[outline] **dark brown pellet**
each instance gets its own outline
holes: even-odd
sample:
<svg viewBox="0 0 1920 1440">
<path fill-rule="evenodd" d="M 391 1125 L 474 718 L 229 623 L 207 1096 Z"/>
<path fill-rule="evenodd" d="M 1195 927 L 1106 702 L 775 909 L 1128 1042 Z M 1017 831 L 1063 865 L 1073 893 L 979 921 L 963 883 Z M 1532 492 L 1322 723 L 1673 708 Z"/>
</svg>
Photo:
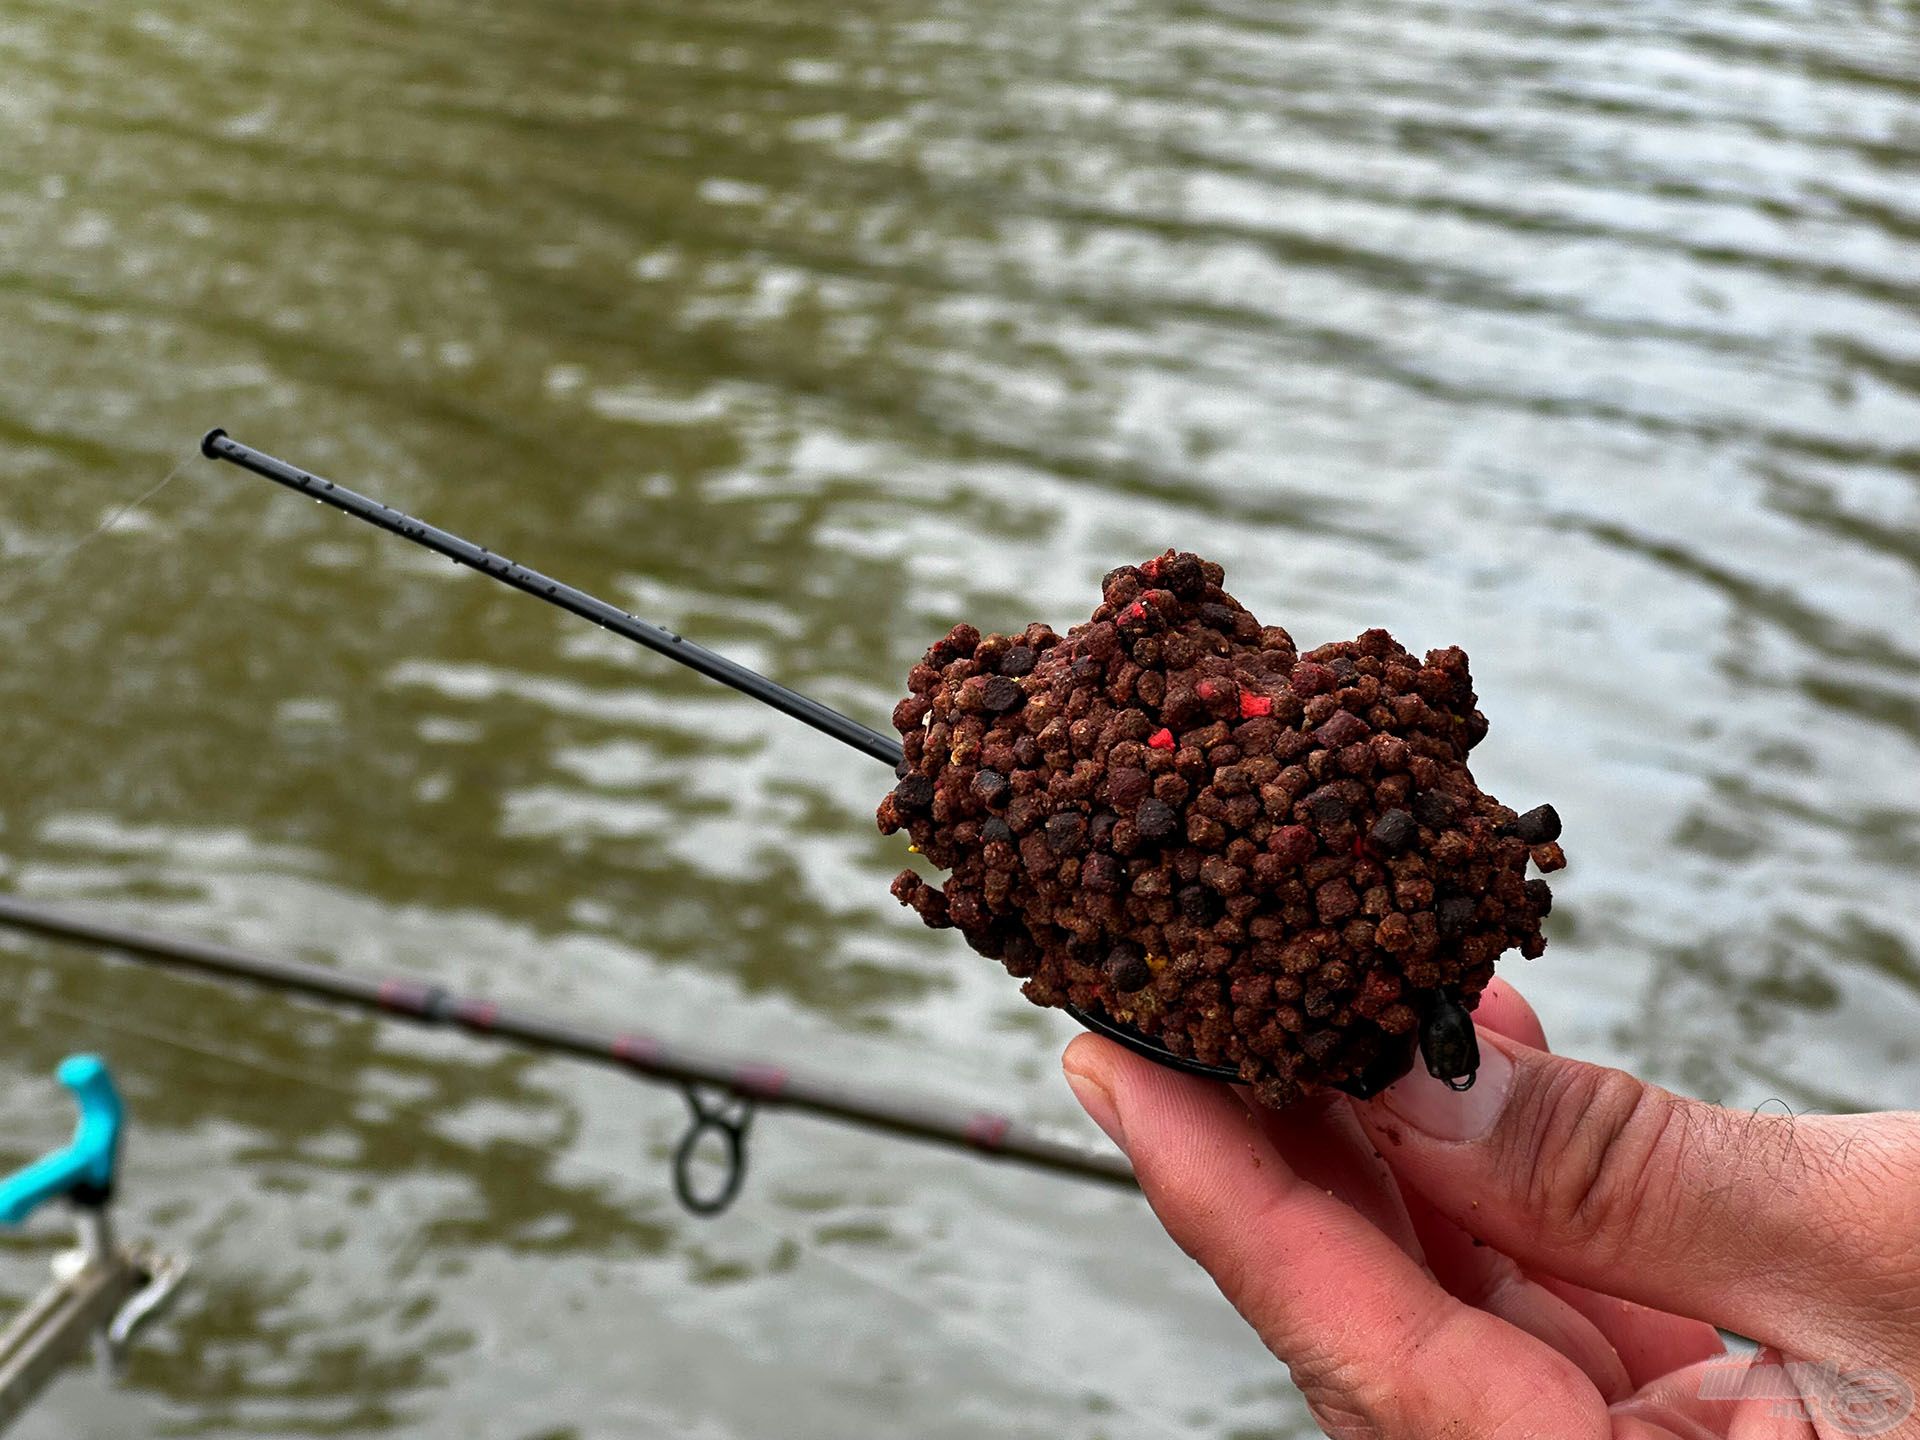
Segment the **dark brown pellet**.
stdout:
<svg viewBox="0 0 1920 1440">
<path fill-rule="evenodd" d="M 1024 698 L 1024 693 L 1017 682 L 1002 675 L 995 675 L 987 679 L 983 688 L 983 705 L 988 712 L 996 715 L 1005 713 L 1019 706 Z"/>
<path fill-rule="evenodd" d="M 1549 804 L 1543 804 L 1520 815 L 1512 825 L 1511 832 L 1529 846 L 1543 845 L 1557 840 L 1561 833 L 1561 821 L 1554 807 Z"/>
<path fill-rule="evenodd" d="M 1173 807 L 1156 796 L 1143 801 L 1136 812 L 1135 821 L 1140 837 L 1150 841 L 1161 840 L 1173 833 L 1178 823 L 1178 816 Z"/>
<path fill-rule="evenodd" d="M 1451 896 L 1439 902 L 1437 916 L 1440 935 L 1447 937 L 1455 937 L 1464 933 L 1473 920 L 1476 904 L 1471 898 L 1460 896 Z"/>
<path fill-rule="evenodd" d="M 898 783 L 893 792 L 893 800 L 900 811 L 908 813 L 924 811 L 931 807 L 935 796 L 935 785 L 933 780 L 923 775 L 910 775 Z"/>
<path fill-rule="evenodd" d="M 1389 856 L 1398 856 L 1417 836 L 1418 826 L 1412 815 L 1403 810 L 1389 809 L 1383 813 L 1368 832 L 1368 841 L 1377 852 Z"/>
<path fill-rule="evenodd" d="M 1141 949 L 1137 944 L 1123 941 L 1115 945 L 1107 956 L 1104 968 L 1108 979 L 1118 993 L 1127 994 L 1137 992 L 1152 982 L 1153 974 Z"/>
<path fill-rule="evenodd" d="M 1314 741 L 1327 749 L 1338 749 L 1357 742 L 1370 734 L 1370 727 L 1358 717 L 1347 711 L 1342 710 L 1336 712 L 1314 732 Z"/>
<path fill-rule="evenodd" d="M 1177 899 L 1180 912 L 1186 919 L 1197 925 L 1211 925 L 1224 912 L 1219 895 L 1203 885 L 1192 884 L 1183 887 L 1178 893 Z"/>
<path fill-rule="evenodd" d="M 1288 678 L 1290 688 L 1298 695 L 1304 698 L 1317 696 L 1333 689 L 1337 682 L 1331 670 L 1310 660 L 1303 660 L 1293 668 Z"/>
<path fill-rule="evenodd" d="M 1120 861 L 1114 856 L 1108 853 L 1097 851 L 1086 857 L 1081 866 L 1079 880 L 1082 888 L 1099 893 L 1109 894 L 1119 891 L 1124 875 Z"/>
<path fill-rule="evenodd" d="M 1087 828 L 1085 817 L 1077 811 L 1065 811 L 1050 817 L 1045 826 L 1046 843 L 1056 854 L 1067 855 L 1077 853 L 1083 846 Z"/>
<path fill-rule="evenodd" d="M 1352 809 L 1345 797 L 1331 785 L 1310 794 L 1303 803 L 1313 823 L 1323 829 L 1347 821 Z"/>
</svg>

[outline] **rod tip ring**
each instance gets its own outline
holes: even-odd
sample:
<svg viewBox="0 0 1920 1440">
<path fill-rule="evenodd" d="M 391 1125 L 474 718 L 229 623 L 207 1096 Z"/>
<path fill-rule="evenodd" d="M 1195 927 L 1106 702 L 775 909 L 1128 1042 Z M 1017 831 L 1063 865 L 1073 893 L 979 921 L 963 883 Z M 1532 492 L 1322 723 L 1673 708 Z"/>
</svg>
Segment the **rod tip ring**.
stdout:
<svg viewBox="0 0 1920 1440">
<path fill-rule="evenodd" d="M 217 427 L 208 431 L 202 440 L 200 446 L 201 452 L 206 458 L 213 459 L 219 458 L 215 448 L 216 442 L 227 437 L 228 432 L 221 428 Z"/>
</svg>

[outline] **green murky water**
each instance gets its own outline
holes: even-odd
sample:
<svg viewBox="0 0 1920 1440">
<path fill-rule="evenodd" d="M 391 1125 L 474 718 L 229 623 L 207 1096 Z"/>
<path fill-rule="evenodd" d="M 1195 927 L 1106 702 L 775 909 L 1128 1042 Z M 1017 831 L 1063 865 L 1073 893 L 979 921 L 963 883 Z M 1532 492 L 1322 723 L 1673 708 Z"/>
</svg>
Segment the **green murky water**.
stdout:
<svg viewBox="0 0 1920 1440">
<path fill-rule="evenodd" d="M 1570 845 L 1547 959 L 1517 972 L 1562 1044 L 1729 1102 L 1858 1107 L 1920 1100 L 1914 870 L 1920 859 L 1920 25 L 1908 5 L 1251 4 L 1228 0 L 775 6 L 744 0 L 77 6 L 16 0 L 0 23 L 0 887 L 53 904 L 699 1037 L 1080 1128 L 1054 1065 L 1067 1026 L 884 894 L 900 856 L 869 820 L 883 777 L 865 760 L 604 636 L 230 470 L 197 462 L 135 518 L 66 560 L 58 550 L 158 478 L 213 424 L 612 597 L 879 724 L 914 654 L 956 616 L 996 625 L 1083 615 L 1108 564 L 1178 543 L 1221 559 L 1239 596 L 1310 644 L 1383 623 L 1411 645 L 1465 644 L 1494 728 L 1475 768 L 1501 797 L 1560 806 Z M 784 1118 L 763 1123 L 746 1200 L 717 1224 L 678 1214 L 660 1161 L 681 1120 L 675 1097 L 579 1067 L 313 1011 L 6 937 L 0 1149 L 23 1159 L 65 1128 L 49 1067 L 82 1045 L 110 1054 L 137 1113 L 123 1221 L 196 1256 L 195 1285 L 114 1394 L 78 1378 L 53 1391 L 25 1434 L 503 1436 L 1300 1436 L 1306 1422 L 1280 1371 L 1129 1198 Z M 6 1298 L 38 1285 L 52 1225 L 0 1252 Z"/>
</svg>

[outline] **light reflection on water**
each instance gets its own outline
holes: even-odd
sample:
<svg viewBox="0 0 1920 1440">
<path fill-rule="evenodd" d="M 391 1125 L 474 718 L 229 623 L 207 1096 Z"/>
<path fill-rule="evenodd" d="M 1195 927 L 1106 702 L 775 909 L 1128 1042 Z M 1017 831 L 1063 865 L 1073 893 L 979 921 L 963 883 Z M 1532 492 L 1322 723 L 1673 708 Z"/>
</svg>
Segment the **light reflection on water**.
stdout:
<svg viewBox="0 0 1920 1440">
<path fill-rule="evenodd" d="M 1562 1044 L 1735 1104 L 1914 1105 L 1920 598 L 1915 36 L 1906 10 L 1381 4 L 1275 8 L 1218 1 L 776 9 L 753 3 L 211 7 L 165 0 L 103 17 L 33 2 L 0 19 L 0 555 L 12 576 L 98 523 L 214 423 L 641 611 L 878 724 L 918 649 L 959 615 L 991 627 L 1083 615 L 1107 566 L 1178 543 L 1222 560 L 1241 599 L 1309 644 L 1384 623 L 1410 645 L 1464 644 L 1494 726 L 1476 770 L 1503 799 L 1560 807 L 1574 865 L 1558 882 L 1551 952 L 1519 975 Z M 196 1252 L 197 1286 L 116 1397 L 70 1382 L 27 1428 L 360 1434 L 830 1433 L 1303 1435 L 1285 1380 L 1132 1202 L 781 1118 L 763 1127 L 740 1213 L 703 1226 L 673 1212 L 661 1164 L 679 1102 L 575 1067 L 303 1010 L 11 941 L 6 1147 L 23 1157 L 58 1131 L 49 1066 L 83 1044 L 113 1055 L 138 1114 L 127 1217 Z M 1064 1025 L 884 895 L 899 856 L 868 818 L 885 778 L 865 761 L 617 643 L 244 478 L 197 465 L 131 523 L 0 598 L 1 885 L 143 922 L 761 1049 L 773 1056 L 1078 1124 L 1053 1068 Z M 6 1261 L 10 1294 L 37 1283 L 37 1240 Z"/>
</svg>

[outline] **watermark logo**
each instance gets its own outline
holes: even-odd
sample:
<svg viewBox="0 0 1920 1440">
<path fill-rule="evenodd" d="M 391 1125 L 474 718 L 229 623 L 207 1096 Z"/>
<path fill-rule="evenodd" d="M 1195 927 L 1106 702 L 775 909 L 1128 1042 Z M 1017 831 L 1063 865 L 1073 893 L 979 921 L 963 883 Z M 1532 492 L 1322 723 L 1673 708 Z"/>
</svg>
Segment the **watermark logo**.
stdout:
<svg viewBox="0 0 1920 1440">
<path fill-rule="evenodd" d="M 1765 1400 L 1770 1414 L 1806 1421 L 1845 1436 L 1875 1436 L 1889 1432 L 1915 1414 L 1916 1398 L 1913 1386 L 1892 1372 L 1873 1368 L 1847 1370 L 1831 1363 L 1754 1364 L 1739 1360 L 1708 1366 L 1701 1376 L 1700 1398 L 1710 1400 Z"/>
</svg>

